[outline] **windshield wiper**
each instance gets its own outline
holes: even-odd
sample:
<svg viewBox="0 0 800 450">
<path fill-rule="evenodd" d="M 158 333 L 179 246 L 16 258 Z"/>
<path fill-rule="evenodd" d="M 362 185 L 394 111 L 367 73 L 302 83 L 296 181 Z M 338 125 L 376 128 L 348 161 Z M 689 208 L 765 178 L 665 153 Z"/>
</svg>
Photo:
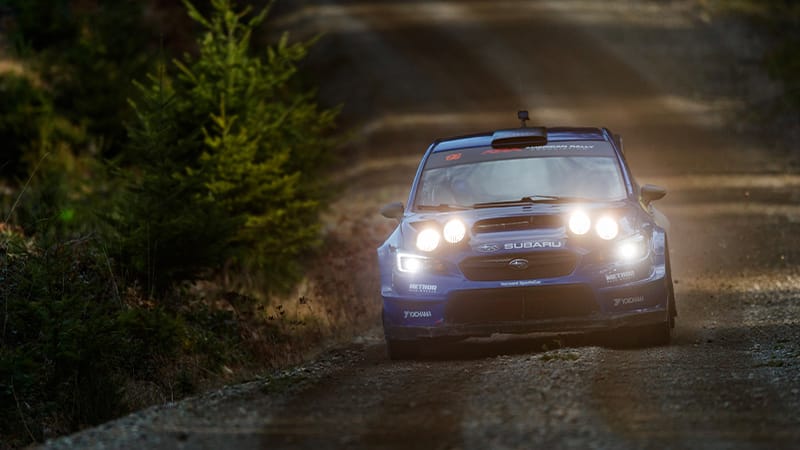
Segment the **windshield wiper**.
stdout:
<svg viewBox="0 0 800 450">
<path fill-rule="evenodd" d="M 513 200 L 478 203 L 471 205 L 475 208 L 485 208 L 503 206 L 515 206 L 536 203 L 560 203 L 583 202 L 591 201 L 593 200 L 581 197 L 554 196 L 552 195 L 534 195 L 528 196 Z"/>
<path fill-rule="evenodd" d="M 446 204 L 432 205 L 420 204 L 422 205 L 417 205 L 417 209 L 423 210 L 444 211 L 456 211 L 467 210 L 472 209 L 472 207 L 463 205 L 450 204 Z"/>
<path fill-rule="evenodd" d="M 594 202 L 598 200 L 584 197 L 570 196 L 539 195 L 530 196 L 524 197 L 520 201 L 526 201 L 532 203 L 562 203 L 585 202 Z"/>
</svg>

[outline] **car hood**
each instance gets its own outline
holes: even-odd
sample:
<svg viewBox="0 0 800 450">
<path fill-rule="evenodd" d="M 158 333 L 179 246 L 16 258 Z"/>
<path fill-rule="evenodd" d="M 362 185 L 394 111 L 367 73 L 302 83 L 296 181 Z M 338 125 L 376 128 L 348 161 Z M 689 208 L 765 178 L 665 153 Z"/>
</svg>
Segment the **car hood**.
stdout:
<svg viewBox="0 0 800 450">
<path fill-rule="evenodd" d="M 435 221 L 444 223 L 448 220 L 456 217 L 464 221 L 466 225 L 470 226 L 479 221 L 492 218 L 512 217 L 536 215 L 556 215 L 565 216 L 576 210 L 582 210 L 588 213 L 602 211 L 622 210 L 631 208 L 630 202 L 626 200 L 613 202 L 583 203 L 559 203 L 555 204 L 541 203 L 532 203 L 528 205 L 518 205 L 471 209 L 458 211 L 450 211 L 438 212 L 434 211 L 416 212 L 405 215 L 404 222 L 418 222 Z"/>
</svg>

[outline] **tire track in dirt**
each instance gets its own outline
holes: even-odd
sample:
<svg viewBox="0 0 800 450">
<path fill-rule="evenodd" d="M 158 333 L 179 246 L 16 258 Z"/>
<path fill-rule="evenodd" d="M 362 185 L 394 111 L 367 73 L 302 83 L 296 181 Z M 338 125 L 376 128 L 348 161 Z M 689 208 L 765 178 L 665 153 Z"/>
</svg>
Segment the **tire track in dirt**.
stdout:
<svg viewBox="0 0 800 450">
<path fill-rule="evenodd" d="M 282 408 L 271 412 L 270 422 L 262 432 L 261 444 L 265 448 L 341 448 L 345 447 L 374 448 L 406 448 L 410 438 L 421 448 L 455 448 L 462 447 L 460 429 L 462 421 L 463 401 L 467 397 L 473 376 L 477 368 L 472 362 L 417 361 L 401 365 L 386 360 L 384 345 L 378 344 L 366 348 L 364 360 L 349 369 L 335 374 L 304 392 Z"/>
</svg>

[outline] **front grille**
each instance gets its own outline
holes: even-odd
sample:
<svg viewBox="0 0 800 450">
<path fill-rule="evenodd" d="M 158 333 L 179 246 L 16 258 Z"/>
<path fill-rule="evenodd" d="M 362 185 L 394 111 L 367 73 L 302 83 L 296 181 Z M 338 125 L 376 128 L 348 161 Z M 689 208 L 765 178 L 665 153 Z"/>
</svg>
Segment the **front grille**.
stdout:
<svg viewBox="0 0 800 450">
<path fill-rule="evenodd" d="M 548 228 L 558 228 L 564 225 L 563 217 L 556 215 L 530 215 L 526 216 L 504 217 L 487 219 L 478 221 L 472 227 L 473 234 L 497 232 L 517 231 L 524 230 Z"/>
<path fill-rule="evenodd" d="M 445 322 L 455 324 L 482 323 L 577 317 L 591 315 L 599 310 L 591 289 L 584 285 L 564 285 L 562 286 L 547 286 L 459 291 L 449 297 L 445 311 Z"/>
<path fill-rule="evenodd" d="M 561 251 L 540 251 L 523 254 L 495 256 L 482 256 L 466 258 L 459 266 L 467 279 L 474 281 L 488 281 L 521 280 L 558 277 L 569 275 L 574 270 L 577 263 L 577 255 L 571 252 Z M 510 262 L 517 259 L 524 259 L 527 263 L 527 267 L 523 269 L 512 268 Z"/>
</svg>

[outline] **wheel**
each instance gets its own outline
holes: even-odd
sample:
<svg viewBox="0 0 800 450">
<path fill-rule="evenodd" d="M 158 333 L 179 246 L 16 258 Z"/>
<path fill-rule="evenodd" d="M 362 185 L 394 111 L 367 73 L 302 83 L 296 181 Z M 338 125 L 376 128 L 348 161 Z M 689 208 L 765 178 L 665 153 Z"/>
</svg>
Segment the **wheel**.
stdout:
<svg viewBox="0 0 800 450">
<path fill-rule="evenodd" d="M 418 341 L 405 341 L 386 339 L 387 354 L 391 360 L 404 360 L 415 359 L 419 354 L 420 347 Z"/>
<path fill-rule="evenodd" d="M 672 332 L 671 323 L 668 319 L 663 322 L 643 326 L 629 327 L 625 327 L 604 332 L 600 335 L 603 343 L 611 348 L 637 348 L 666 345 L 670 343 Z"/>
<path fill-rule="evenodd" d="M 670 328 L 674 328 L 677 315 L 677 309 L 674 291 L 674 285 L 672 276 L 670 260 L 668 242 L 665 242 L 666 275 L 665 279 L 666 279 L 668 295 L 668 307 Z"/>
<path fill-rule="evenodd" d="M 635 344 L 640 347 L 668 345 L 670 343 L 672 331 L 672 320 L 668 320 L 661 323 L 633 328 L 631 329 Z"/>
<path fill-rule="evenodd" d="M 668 299 L 667 312 L 667 319 L 663 322 L 655 324 L 636 327 L 629 329 L 630 333 L 630 338 L 633 344 L 640 347 L 668 345 L 670 343 L 677 313 L 671 269 L 668 243 L 665 238 L 665 266 L 666 271 L 665 278 Z"/>
</svg>

